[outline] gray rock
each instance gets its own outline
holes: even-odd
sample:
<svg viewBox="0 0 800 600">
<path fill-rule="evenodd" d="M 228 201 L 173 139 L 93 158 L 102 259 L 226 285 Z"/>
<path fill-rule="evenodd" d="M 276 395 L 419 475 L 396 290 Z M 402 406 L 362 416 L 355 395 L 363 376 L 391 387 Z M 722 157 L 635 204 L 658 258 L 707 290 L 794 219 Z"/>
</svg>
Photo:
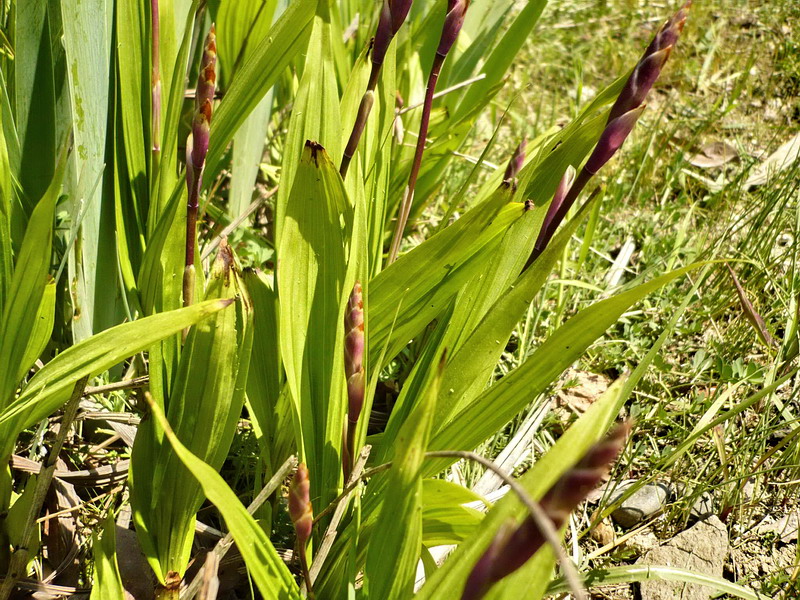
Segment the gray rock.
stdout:
<svg viewBox="0 0 800 600">
<path fill-rule="evenodd" d="M 704 519 L 715 513 L 714 506 L 714 498 L 710 492 L 705 491 L 695 498 L 690 509 L 690 516 L 692 521 Z M 677 482 L 674 487 L 678 499 L 688 498 L 692 495 L 692 491 L 682 482 Z"/>
<path fill-rule="evenodd" d="M 694 503 L 691 509 L 690 514 L 693 519 L 701 520 L 711 516 L 711 515 L 715 514 L 713 497 L 710 493 L 705 492 L 699 496 Z"/>
<path fill-rule="evenodd" d="M 625 548 L 631 551 L 635 557 L 640 557 L 659 545 L 659 540 L 650 528 L 645 528 L 644 530 L 630 537 L 625 543 Z"/>
<path fill-rule="evenodd" d="M 631 529 L 644 520 L 660 513 L 666 505 L 670 498 L 671 492 L 670 486 L 662 481 L 644 485 L 634 492 L 611 515 L 615 522 L 624 529 Z M 625 481 L 618 489 L 611 498 L 611 502 L 618 500 L 636 481 Z"/>
<path fill-rule="evenodd" d="M 710 576 L 722 577 L 724 563 L 729 550 L 728 533 L 726 527 L 715 515 L 706 520 L 699 522 L 690 528 L 682 532 L 664 544 L 653 549 L 637 561 L 639 565 L 679 567 Z M 706 600 L 716 591 L 710 588 L 687 583 L 654 579 L 639 584 L 641 600 Z"/>
</svg>

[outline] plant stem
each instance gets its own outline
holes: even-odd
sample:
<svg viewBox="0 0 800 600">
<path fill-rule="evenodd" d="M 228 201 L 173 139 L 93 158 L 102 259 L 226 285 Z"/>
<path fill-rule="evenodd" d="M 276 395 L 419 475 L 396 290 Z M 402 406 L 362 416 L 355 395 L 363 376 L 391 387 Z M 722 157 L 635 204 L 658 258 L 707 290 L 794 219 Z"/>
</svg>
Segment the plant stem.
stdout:
<svg viewBox="0 0 800 600">
<path fill-rule="evenodd" d="M 427 136 L 435 87 L 446 55 L 436 53 L 434 58 L 427 84 L 416 148 L 408 183 L 399 210 L 396 224 L 387 260 L 387 266 L 395 261 L 399 252 L 400 245 L 405 227 L 409 216 L 416 184 L 421 164 L 422 157 Z"/>
<path fill-rule="evenodd" d="M 12 554 L 8 571 L 0 587 L 0 600 L 8 600 L 15 587 L 17 581 L 25 576 L 25 569 L 30 557 L 30 547 L 35 533 L 38 529 L 37 517 L 42 507 L 52 481 L 58 458 L 78 410 L 89 375 L 76 382 L 71 396 L 65 407 L 64 412 L 55 441 L 41 470 L 36 480 L 33 500 L 26 516 L 22 537 L 19 544 Z"/>
<path fill-rule="evenodd" d="M 373 62 L 367 89 L 362 98 L 358 110 L 354 126 L 344 151 L 340 169 L 340 174 L 343 180 L 345 178 L 351 161 L 356 151 L 374 102 L 374 95 L 381 66 Z"/>
</svg>

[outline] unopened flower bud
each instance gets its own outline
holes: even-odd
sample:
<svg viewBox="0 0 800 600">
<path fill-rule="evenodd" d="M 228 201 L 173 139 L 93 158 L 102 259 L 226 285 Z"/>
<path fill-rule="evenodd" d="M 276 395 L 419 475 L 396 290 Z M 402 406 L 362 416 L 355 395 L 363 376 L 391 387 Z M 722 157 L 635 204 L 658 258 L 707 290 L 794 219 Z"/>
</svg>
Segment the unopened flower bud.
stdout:
<svg viewBox="0 0 800 600">
<path fill-rule="evenodd" d="M 509 161 L 504 174 L 504 181 L 510 180 L 516 177 L 524 164 L 526 153 L 527 137 L 524 137 L 514 151 Z"/>
<path fill-rule="evenodd" d="M 349 407 L 348 412 L 348 419 L 350 423 L 357 423 L 363 406 L 365 391 L 365 382 L 363 362 L 365 344 L 364 325 L 363 294 L 361 284 L 356 282 L 349 299 L 344 318 L 345 338 L 345 375 L 347 379 L 347 387 Z"/>
<path fill-rule="evenodd" d="M 442 56 L 446 56 L 455 42 L 463 25 L 464 20 L 469 3 L 469 0 L 448 0 L 448 8 L 439 44 L 436 53 Z"/>
<path fill-rule="evenodd" d="M 597 173 L 602 166 L 612 158 L 622 145 L 630 133 L 644 109 L 644 105 L 641 105 L 608 122 L 584 168 L 587 172 L 593 175 Z"/>
<path fill-rule="evenodd" d="M 297 469 L 290 485 L 288 502 L 289 506 L 289 514 L 295 528 L 297 540 L 302 549 L 311 535 L 313 523 L 313 514 L 312 505 L 310 499 L 310 486 L 309 473 L 305 464 L 301 463 Z"/>
<path fill-rule="evenodd" d="M 691 1 L 689 0 L 680 10 L 659 29 L 625 84 L 610 112 L 608 120 L 609 123 L 642 104 L 651 88 L 652 88 L 684 27 Z"/>
</svg>

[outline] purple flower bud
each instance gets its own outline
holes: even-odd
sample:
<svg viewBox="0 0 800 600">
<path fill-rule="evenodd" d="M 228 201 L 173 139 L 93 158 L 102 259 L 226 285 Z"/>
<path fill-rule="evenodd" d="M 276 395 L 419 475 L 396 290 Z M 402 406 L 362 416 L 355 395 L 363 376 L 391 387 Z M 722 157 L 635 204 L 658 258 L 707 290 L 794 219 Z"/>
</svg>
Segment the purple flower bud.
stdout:
<svg viewBox="0 0 800 600">
<path fill-rule="evenodd" d="M 192 134 L 193 138 L 192 151 L 192 162 L 195 170 L 200 170 L 204 167 L 208 146 L 212 113 L 213 99 L 215 91 L 216 77 L 215 69 L 216 61 L 216 47 L 215 28 L 212 24 L 205 43 L 196 92 L 195 112 L 192 123 Z"/>
<path fill-rule="evenodd" d="M 412 0 L 383 0 L 378 25 L 374 39 L 372 54 L 372 62 L 377 65 L 382 65 L 389 45 L 403 24 L 411 7 Z"/>
<path fill-rule="evenodd" d="M 640 105 L 613 120 L 609 121 L 599 139 L 595 148 L 584 166 L 585 171 L 593 175 L 597 173 L 602 166 L 611 159 L 621 146 L 632 130 L 636 122 L 644 109 L 644 105 Z"/>
<path fill-rule="evenodd" d="M 350 296 L 346 310 L 344 322 L 345 330 L 345 375 L 347 379 L 347 386 L 349 406 L 348 421 L 353 424 L 357 423 L 363 406 L 365 391 L 365 380 L 363 362 L 365 342 L 364 329 L 363 294 L 361 284 L 356 282 Z"/>
<path fill-rule="evenodd" d="M 656 81 L 678 38 L 684 27 L 691 1 L 689 0 L 680 10 L 659 29 L 625 84 L 610 112 L 608 122 L 610 122 L 643 103 L 646 96 Z"/>
<path fill-rule="evenodd" d="M 372 62 L 376 65 L 382 65 L 389 45 L 393 37 L 392 14 L 389 0 L 383 0 L 377 28 L 373 43 L 372 54 Z"/>
<path fill-rule="evenodd" d="M 604 440 L 594 445 L 578 463 L 558 480 L 543 497 L 539 504 L 556 529 L 560 529 L 566 522 L 569 515 L 595 486 L 601 481 L 609 466 L 621 451 L 630 429 L 630 423 L 623 423 L 615 428 Z M 493 584 L 514 572 L 527 562 L 546 541 L 532 517 L 527 517 L 511 534 L 503 527 L 476 564 L 467 580 L 461 600 L 480 600 Z"/>
<path fill-rule="evenodd" d="M 212 24 L 206 38 L 205 42 L 196 91 L 196 106 L 198 110 L 202 107 L 204 103 L 213 101 L 216 83 L 216 74 L 215 69 L 217 57 L 217 52 L 215 30 L 215 25 Z"/>
<path fill-rule="evenodd" d="M 574 168 L 570 165 L 565 172 L 558 185 L 543 222 L 535 246 L 540 252 L 544 250 L 547 244 L 552 237 L 553 233 L 560 223 L 561 219 L 557 219 L 568 193 L 572 187 L 575 180 L 576 172 Z M 569 207 L 563 212 L 565 214 Z"/>
<path fill-rule="evenodd" d="M 446 56 L 457 39 L 459 33 L 463 25 L 465 15 L 469 5 L 469 0 L 448 0 L 448 10 L 445 19 L 441 37 L 436 53 L 442 56 Z"/>
<path fill-rule="evenodd" d="M 510 159 L 504 174 L 504 181 L 510 180 L 516 177 L 524 164 L 527 141 L 527 137 L 523 137 L 523 138 L 515 150 Z"/>
<path fill-rule="evenodd" d="M 392 23 L 392 30 L 393 34 L 397 33 L 406 19 L 412 4 L 412 0 L 390 0 Z"/>
<path fill-rule="evenodd" d="M 312 532 L 313 522 L 313 511 L 310 499 L 310 486 L 309 473 L 305 464 L 301 463 L 298 467 L 290 484 L 288 501 L 289 505 L 289 514 L 295 529 L 298 542 L 303 549 Z"/>
</svg>

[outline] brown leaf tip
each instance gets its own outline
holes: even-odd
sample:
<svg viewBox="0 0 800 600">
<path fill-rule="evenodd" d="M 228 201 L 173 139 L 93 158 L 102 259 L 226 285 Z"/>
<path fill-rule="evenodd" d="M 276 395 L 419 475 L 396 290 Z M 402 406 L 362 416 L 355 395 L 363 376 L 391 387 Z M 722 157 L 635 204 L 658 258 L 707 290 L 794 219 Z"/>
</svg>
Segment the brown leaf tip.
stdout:
<svg viewBox="0 0 800 600">
<path fill-rule="evenodd" d="M 305 148 L 310 151 L 311 158 L 316 166 L 319 166 L 319 155 L 325 152 L 325 149 L 322 145 L 315 141 L 310 140 L 306 140 L 305 144 Z"/>
</svg>

